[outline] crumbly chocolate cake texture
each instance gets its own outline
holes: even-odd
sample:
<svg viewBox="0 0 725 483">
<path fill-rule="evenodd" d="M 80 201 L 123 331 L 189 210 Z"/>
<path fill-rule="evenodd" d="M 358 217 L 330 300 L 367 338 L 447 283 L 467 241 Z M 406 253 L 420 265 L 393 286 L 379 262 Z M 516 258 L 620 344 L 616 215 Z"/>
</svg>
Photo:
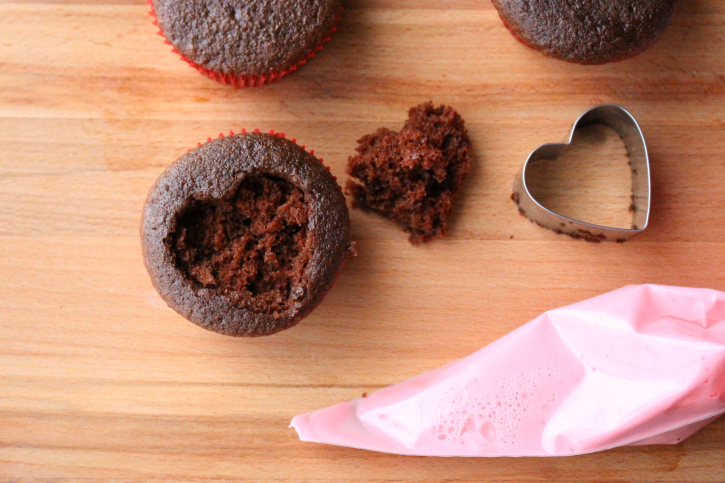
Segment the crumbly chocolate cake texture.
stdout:
<svg viewBox="0 0 725 483">
<path fill-rule="evenodd" d="M 400 133 L 383 128 L 373 134 L 364 136 L 358 142 L 357 155 L 350 157 L 347 170 L 351 178 L 347 183 L 346 190 L 353 199 L 353 206 L 378 213 L 402 225 L 410 234 L 410 243 L 417 244 L 439 238 L 445 235 L 451 212 L 471 163 L 471 145 L 463 119 L 455 110 L 447 106 L 436 107 L 430 102 L 410 109 L 408 119 Z"/>
<path fill-rule="evenodd" d="M 312 155 L 294 143 L 277 135 L 258 133 L 246 133 L 211 141 L 181 157 L 162 174 L 149 193 L 143 214 L 141 233 L 144 261 L 154 285 L 169 306 L 191 321 L 210 330 L 232 336 L 258 336 L 269 335 L 294 326 L 320 303 L 332 285 L 347 256 L 355 249 L 350 239 L 349 216 L 340 188 L 326 167 Z"/>
<path fill-rule="evenodd" d="M 183 57 L 208 70 L 222 74 L 241 75 L 260 75 L 277 72 L 292 66 L 318 47 L 333 29 L 333 24 L 341 10 L 341 0 L 307 0 L 303 1 L 269 0 L 240 1 L 236 0 L 152 0 L 152 7 L 162 34 Z"/>
<path fill-rule="evenodd" d="M 656 42 L 669 24 L 679 0 L 491 0 L 507 28 L 523 43 L 549 56 L 578 64 L 601 64 L 625 60 L 641 53 Z"/>
<path fill-rule="evenodd" d="M 179 214 L 176 228 L 169 236 L 166 241 L 172 251 L 177 267 L 194 287 L 213 289 L 229 298 L 235 304 L 257 313 L 278 314 L 285 312 L 304 292 L 304 270 L 310 259 L 311 251 L 308 230 L 309 207 L 301 190 L 282 178 L 265 175 L 252 175 L 243 179 L 239 186 L 228 195 L 217 200 L 194 201 Z"/>
</svg>

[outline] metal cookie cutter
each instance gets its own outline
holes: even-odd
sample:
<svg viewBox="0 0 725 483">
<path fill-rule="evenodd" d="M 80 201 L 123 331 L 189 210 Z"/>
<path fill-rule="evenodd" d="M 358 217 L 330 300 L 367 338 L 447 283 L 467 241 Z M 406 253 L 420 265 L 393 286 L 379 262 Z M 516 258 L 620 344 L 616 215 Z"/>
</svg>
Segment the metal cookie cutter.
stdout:
<svg viewBox="0 0 725 483">
<path fill-rule="evenodd" d="M 593 107 L 582 115 L 575 123 L 568 142 L 543 144 L 531 152 L 522 169 L 516 177 L 512 199 L 519 207 L 520 213 L 541 226 L 563 234 L 593 242 L 610 241 L 622 242 L 646 229 L 649 220 L 651 192 L 649 159 L 646 144 L 640 128 L 634 117 L 622 107 L 614 104 L 606 104 Z M 606 227 L 577 220 L 558 214 L 546 208 L 535 199 L 527 187 L 527 166 L 542 160 L 553 161 L 571 144 L 575 133 L 580 127 L 593 124 L 602 124 L 611 128 L 620 136 L 626 147 L 632 172 L 633 193 L 632 197 L 633 223 L 632 229 Z"/>
</svg>

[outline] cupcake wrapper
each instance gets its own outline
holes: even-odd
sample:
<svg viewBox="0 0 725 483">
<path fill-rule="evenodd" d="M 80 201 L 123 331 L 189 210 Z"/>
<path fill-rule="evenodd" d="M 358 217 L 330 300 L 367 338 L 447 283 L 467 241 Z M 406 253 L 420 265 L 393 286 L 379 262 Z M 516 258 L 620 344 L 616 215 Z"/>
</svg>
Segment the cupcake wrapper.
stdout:
<svg viewBox="0 0 725 483">
<path fill-rule="evenodd" d="M 321 43 L 316 46 L 301 59 L 284 69 L 266 74 L 260 74 L 240 75 L 220 73 L 206 68 L 197 64 L 180 53 L 176 48 L 172 48 L 172 52 L 179 55 L 180 59 L 188 64 L 202 74 L 222 84 L 229 85 L 239 88 L 250 87 L 259 87 L 277 82 L 297 70 L 315 56 L 317 52 L 323 49 L 323 44 L 331 40 L 331 35 L 338 29 L 333 25 L 327 35 L 322 39 Z M 153 6 L 152 0 L 146 0 L 151 10 L 147 13 L 153 17 L 153 25 L 158 26 L 158 21 Z M 157 34 L 164 38 L 164 42 L 168 45 L 172 45 L 170 41 L 166 39 L 162 31 L 159 29 Z M 333 22 L 338 22 L 343 17 L 337 16 Z"/>
</svg>

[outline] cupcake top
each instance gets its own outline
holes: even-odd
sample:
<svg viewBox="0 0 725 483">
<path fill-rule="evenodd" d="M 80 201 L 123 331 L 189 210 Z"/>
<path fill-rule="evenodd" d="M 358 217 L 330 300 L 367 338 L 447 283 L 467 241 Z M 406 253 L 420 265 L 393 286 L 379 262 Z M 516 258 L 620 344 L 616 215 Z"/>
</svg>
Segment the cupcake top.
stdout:
<svg viewBox="0 0 725 483">
<path fill-rule="evenodd" d="M 600 64 L 624 60 L 640 53 L 656 42 L 667 26 L 677 4 L 676 0 L 492 0 L 505 24 L 519 40 L 549 56 L 579 64 Z"/>
<path fill-rule="evenodd" d="M 152 5 L 161 31 L 165 37 L 184 57 L 205 68 L 218 73 L 236 75 L 261 75 L 286 69 L 302 59 L 320 44 L 329 33 L 341 7 L 341 0 L 306 0 L 302 2 L 285 0 L 152 0 Z"/>
<path fill-rule="evenodd" d="M 344 198 L 335 180 L 319 160 L 292 142 L 275 135 L 259 133 L 249 133 L 219 139 L 205 144 L 181 157 L 161 175 L 149 193 L 144 210 L 141 231 L 144 260 L 154 285 L 169 306 L 193 322 L 212 331 L 235 336 L 255 336 L 270 335 L 295 325 L 319 304 L 331 286 L 352 246 L 349 237 L 349 220 Z"/>
<path fill-rule="evenodd" d="M 349 158 L 347 171 L 351 176 L 346 187 L 355 207 L 375 212 L 400 224 L 410 233 L 409 241 L 415 245 L 445 236 L 452 209 L 471 165 L 471 144 L 463 118 L 451 107 L 442 105 L 437 107 L 430 102 L 409 109 L 408 119 L 400 133 L 383 128 L 358 140 L 357 154 Z"/>
</svg>

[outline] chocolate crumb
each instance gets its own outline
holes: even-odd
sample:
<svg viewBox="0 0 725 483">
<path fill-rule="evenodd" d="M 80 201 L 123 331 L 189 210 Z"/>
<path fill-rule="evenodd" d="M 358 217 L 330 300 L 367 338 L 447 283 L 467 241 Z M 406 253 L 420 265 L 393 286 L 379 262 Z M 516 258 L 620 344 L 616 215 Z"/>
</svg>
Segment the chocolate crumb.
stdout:
<svg viewBox="0 0 725 483">
<path fill-rule="evenodd" d="M 577 238 L 581 238 L 586 241 L 594 243 L 599 243 L 607 239 L 606 235 L 600 234 L 595 234 L 587 230 L 578 229 L 577 231 L 580 236 Z"/>
</svg>

